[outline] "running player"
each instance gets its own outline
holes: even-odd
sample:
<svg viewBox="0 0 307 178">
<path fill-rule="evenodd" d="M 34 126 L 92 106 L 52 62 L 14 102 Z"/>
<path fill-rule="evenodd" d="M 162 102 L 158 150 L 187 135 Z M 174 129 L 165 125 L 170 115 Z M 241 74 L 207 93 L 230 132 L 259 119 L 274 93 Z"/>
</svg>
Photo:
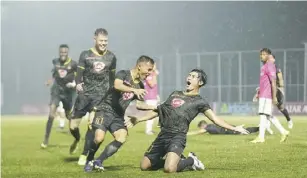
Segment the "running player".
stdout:
<svg viewBox="0 0 307 178">
<path fill-rule="evenodd" d="M 203 120 L 199 122 L 198 125 L 199 130 L 197 131 L 192 131 L 187 133 L 187 135 L 198 135 L 207 133 L 212 134 L 224 134 L 229 135 L 227 134 L 233 135 L 237 135 L 241 134 L 240 132 L 232 131 L 233 130 L 228 130 L 222 127 L 220 127 L 214 124 L 206 124 L 208 123 L 204 120 Z M 254 133 L 259 131 L 259 127 L 247 127 L 246 130 L 250 132 L 248 133 Z"/>
<path fill-rule="evenodd" d="M 68 57 L 69 48 L 67 44 L 62 44 L 59 48 L 59 55 L 60 57 L 53 60 L 53 67 L 52 74 L 54 81 L 51 88 L 51 96 L 49 116 L 47 121 L 45 135 L 43 143 L 41 145 L 42 148 L 46 148 L 49 141 L 49 137 L 54 119 L 56 114 L 56 110 L 60 102 L 63 102 L 63 106 L 67 118 L 72 108 L 73 102 L 73 95 L 74 97 L 76 83 L 75 82 L 75 73 L 77 70 L 77 64 L 75 61 Z"/>
<path fill-rule="evenodd" d="M 75 139 L 70 147 L 70 153 L 72 154 L 76 152 L 80 138 L 79 126 L 82 118 L 87 112 L 91 112 L 98 103 L 102 100 L 106 99 L 108 91 L 113 88 L 116 65 L 116 57 L 111 51 L 107 50 L 108 42 L 108 31 L 102 28 L 100 28 L 95 31 L 94 36 L 95 46 L 88 50 L 83 51 L 80 56 L 79 61 L 76 79 L 78 95 L 74 106 L 74 110 L 72 116 L 70 120 L 70 131 L 72 135 Z M 91 134 L 92 132 L 88 130 L 86 136 L 85 140 L 85 144 L 83 152 L 79 159 L 78 164 L 80 165 L 84 165 L 86 161 L 86 155 L 88 154 L 89 144 L 88 146 L 89 140 L 93 140 L 94 135 Z"/>
<path fill-rule="evenodd" d="M 92 127 L 95 134 L 95 138 L 94 142 L 91 142 L 91 148 L 89 154 L 87 158 L 87 163 L 83 170 L 86 172 L 90 172 L 94 169 L 101 171 L 104 171 L 103 162 L 105 160 L 117 152 L 119 148 L 123 145 L 126 140 L 127 136 L 127 130 L 124 121 L 124 116 L 125 112 L 131 101 L 136 100 L 142 100 L 146 93 L 142 81 L 149 75 L 153 68 L 154 64 L 154 60 L 147 56 L 141 56 L 137 61 L 136 65 L 133 69 L 129 70 L 122 70 L 117 73 L 115 78 L 114 86 L 114 90 L 110 94 L 112 97 L 112 102 L 107 104 L 104 100 L 97 108 L 97 111 L 92 123 Z M 99 146 L 104 139 L 107 130 L 113 135 L 114 141 L 107 145 L 104 150 L 98 158 L 94 161 L 92 161 L 97 150 L 98 150 Z M 154 107 L 144 104 L 144 102 L 137 102 L 137 108 L 142 109 L 153 109 Z"/>
<path fill-rule="evenodd" d="M 199 113 L 202 113 L 216 124 L 227 129 L 239 132 L 243 134 L 249 134 L 242 126 L 234 127 L 223 120 L 217 117 L 211 109 L 206 99 L 202 98 L 199 94 L 199 89 L 206 84 L 207 76 L 204 71 L 197 69 L 193 69 L 189 74 L 186 80 L 187 84 L 185 91 L 174 91 L 163 104 L 159 105 L 156 110 L 150 111 L 146 116 L 137 118 L 138 117 L 130 117 L 130 120 L 126 120 L 127 127 L 131 127 L 140 122 L 155 118 L 155 117 L 159 116 L 161 127 L 161 131 L 146 153 L 141 163 L 141 170 L 150 170 L 164 167 L 164 171 L 168 173 L 178 172 L 182 171 L 186 168 L 191 168 L 194 170 L 204 170 L 204 164 L 198 159 L 194 153 L 190 152 L 186 159 L 180 157 L 181 156 L 186 144 L 186 135 L 188 131 L 190 123 Z M 166 160 L 161 159 L 166 155 Z"/>
<path fill-rule="evenodd" d="M 274 61 L 269 60 L 269 59 L 271 55 L 271 50 L 267 48 L 263 48 L 260 52 L 260 58 L 263 64 L 261 68 L 260 78 L 259 93 L 259 111 L 260 119 L 259 134 L 257 138 L 252 141 L 252 143 L 260 143 L 265 142 L 265 131 L 268 126 L 268 124 L 267 126 L 268 120 L 272 122 L 275 127 L 279 130 L 282 136 L 280 142 L 284 142 L 289 134 L 289 131 L 285 130 L 283 126 L 282 126 L 277 118 L 272 115 L 273 104 L 275 105 L 279 104 L 276 95 L 277 90 L 276 81 L 276 68 L 273 62 Z"/>
</svg>

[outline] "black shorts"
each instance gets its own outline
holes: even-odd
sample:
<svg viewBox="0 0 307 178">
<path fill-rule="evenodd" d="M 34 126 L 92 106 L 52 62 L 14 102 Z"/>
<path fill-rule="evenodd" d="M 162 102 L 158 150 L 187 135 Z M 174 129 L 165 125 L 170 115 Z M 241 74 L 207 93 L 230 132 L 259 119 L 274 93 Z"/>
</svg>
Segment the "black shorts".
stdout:
<svg viewBox="0 0 307 178">
<path fill-rule="evenodd" d="M 186 134 L 184 133 L 172 133 L 161 131 L 157 137 L 148 149 L 144 156 L 148 157 L 148 158 L 151 162 L 152 167 L 155 167 L 164 156 L 169 152 L 174 152 L 179 156 L 181 156 L 186 145 Z"/>
<path fill-rule="evenodd" d="M 80 118 L 81 118 L 86 115 L 87 112 L 91 112 L 94 108 L 96 106 L 102 101 L 103 97 L 104 96 L 94 95 L 85 95 L 81 93 L 77 96 L 74 106 L 71 119 Z"/>
<path fill-rule="evenodd" d="M 104 132 L 108 131 L 111 133 L 113 133 L 118 130 L 123 129 L 127 130 L 127 129 L 124 122 L 124 116 L 119 116 L 115 113 L 113 111 L 107 110 L 100 110 L 95 113 L 95 116 L 93 120 L 92 125 L 93 130 L 100 129 L 104 131 Z"/>
<path fill-rule="evenodd" d="M 54 106 L 58 107 L 60 102 L 64 103 L 63 104 L 63 107 L 65 111 L 66 112 L 70 112 L 72 110 L 73 102 L 73 95 L 71 94 L 65 94 L 67 95 L 63 94 L 55 93 L 51 93 L 50 105 L 56 105 Z"/>
<path fill-rule="evenodd" d="M 284 104 L 284 95 L 279 88 L 278 90 L 277 88 L 276 98 L 277 96 L 278 105 L 277 106 L 279 107 Z"/>
</svg>

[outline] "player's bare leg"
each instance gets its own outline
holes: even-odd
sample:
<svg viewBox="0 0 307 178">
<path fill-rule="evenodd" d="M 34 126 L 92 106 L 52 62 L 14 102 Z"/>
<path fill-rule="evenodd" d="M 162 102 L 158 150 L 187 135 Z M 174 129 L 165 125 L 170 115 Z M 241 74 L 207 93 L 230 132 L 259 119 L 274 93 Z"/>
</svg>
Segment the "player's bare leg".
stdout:
<svg viewBox="0 0 307 178">
<path fill-rule="evenodd" d="M 70 154 L 74 154 L 76 151 L 78 147 L 78 144 L 80 140 L 80 135 L 79 126 L 81 122 L 82 119 L 80 118 L 73 118 L 75 119 L 70 119 L 69 126 L 70 124 L 70 131 L 73 136 L 75 139 L 71 146 L 70 147 Z"/>
<path fill-rule="evenodd" d="M 187 168 L 191 168 L 194 170 L 204 170 L 205 168 L 202 162 L 198 159 L 194 153 L 190 152 L 187 158 L 183 158 L 176 153 L 174 152 L 168 152 L 166 158 L 164 168 L 164 172 L 169 173 L 180 172 Z"/>
<path fill-rule="evenodd" d="M 89 153 L 86 159 L 86 163 L 84 169 L 85 172 L 90 172 L 94 169 L 92 168 L 102 171 L 105 169 L 101 166 L 97 166 L 97 163 L 94 164 L 93 160 L 95 155 L 95 154 L 99 148 L 100 145 L 103 141 L 105 137 L 105 131 L 104 131 L 100 129 L 96 129 L 94 135 L 96 135 L 95 136 L 94 140 L 90 141 L 90 146 Z M 94 132 L 95 131 L 91 130 L 92 131 Z"/>
<path fill-rule="evenodd" d="M 122 145 L 126 142 L 127 136 L 127 130 L 125 129 L 119 129 L 113 133 L 113 136 L 115 140 L 106 146 L 104 150 L 98 158 L 98 159 L 95 160 L 93 164 L 94 164 L 94 168 L 98 169 L 99 170 L 104 170 L 103 165 L 102 165 L 105 160 L 110 157 L 117 152 Z"/>
<path fill-rule="evenodd" d="M 51 131 L 51 130 L 53 123 L 56 113 L 56 105 L 52 104 L 51 103 L 50 108 L 48 120 L 46 126 L 45 135 L 43 143 L 41 144 L 41 148 L 46 148 L 48 144 Z"/>
</svg>

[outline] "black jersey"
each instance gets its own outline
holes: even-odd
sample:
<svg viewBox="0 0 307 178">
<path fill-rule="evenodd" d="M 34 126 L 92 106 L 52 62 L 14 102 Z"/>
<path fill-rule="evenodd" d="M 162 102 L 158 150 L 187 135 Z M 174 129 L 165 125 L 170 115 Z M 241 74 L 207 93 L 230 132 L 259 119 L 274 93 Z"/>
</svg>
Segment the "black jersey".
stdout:
<svg viewBox="0 0 307 178">
<path fill-rule="evenodd" d="M 210 106 L 207 101 L 199 95 L 188 95 L 186 94 L 182 91 L 174 91 L 168 98 L 164 103 L 158 106 L 158 110 L 159 118 L 161 125 L 162 131 L 180 133 L 187 133 L 189 129 L 190 122 L 200 113 L 204 113 L 206 110 L 211 109 Z"/>
<path fill-rule="evenodd" d="M 84 51 L 83 51 L 80 56 L 78 67 L 84 69 L 83 75 L 82 77 L 84 85 L 83 84 L 84 94 L 87 95 L 106 95 L 109 90 L 113 88 L 114 80 L 115 79 L 111 77 L 113 72 L 115 72 L 116 64 L 116 59 L 115 55 L 111 52 L 107 50 L 103 55 L 98 54 L 92 49 Z"/>
<path fill-rule="evenodd" d="M 64 62 L 63 62 L 58 58 L 52 60 L 53 65 L 52 74 L 54 79 L 54 83 L 52 88 L 56 88 L 61 90 L 64 91 L 74 90 L 75 89 L 67 88 L 66 85 L 68 83 L 74 81 L 75 77 L 75 74 L 77 70 L 77 63 L 73 60 L 70 58 L 69 58 Z"/>
<path fill-rule="evenodd" d="M 282 78 L 279 78 L 278 75 L 280 73 L 282 73 L 280 68 L 278 68 L 275 64 L 276 68 L 276 83 L 277 87 L 281 87 L 280 84 L 280 80 L 282 80 Z"/>
</svg>

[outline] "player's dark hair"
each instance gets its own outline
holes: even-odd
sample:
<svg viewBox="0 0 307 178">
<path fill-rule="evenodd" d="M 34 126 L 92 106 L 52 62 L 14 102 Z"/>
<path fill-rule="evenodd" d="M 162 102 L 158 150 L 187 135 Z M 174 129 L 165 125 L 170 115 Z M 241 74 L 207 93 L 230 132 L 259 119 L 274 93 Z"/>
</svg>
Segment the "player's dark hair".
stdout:
<svg viewBox="0 0 307 178">
<path fill-rule="evenodd" d="M 66 44 L 62 44 L 58 47 L 61 48 L 68 48 L 70 47 Z"/>
<path fill-rule="evenodd" d="M 137 61 L 137 65 L 138 64 L 142 62 L 146 62 L 147 63 L 148 62 L 153 65 L 155 64 L 154 60 L 148 56 L 143 55 L 139 57 Z"/>
<path fill-rule="evenodd" d="M 103 35 L 107 36 L 108 35 L 108 31 L 105 29 L 103 28 L 99 28 L 95 30 L 94 35 L 97 36 L 100 34 Z"/>
<path fill-rule="evenodd" d="M 198 75 L 203 83 L 201 86 L 202 86 L 206 85 L 207 81 L 207 74 L 201 69 L 194 69 L 190 72 L 194 72 L 198 73 Z"/>
<path fill-rule="evenodd" d="M 268 54 L 271 54 L 272 53 L 270 49 L 268 48 L 264 48 L 260 50 L 260 53 L 265 52 Z"/>
<path fill-rule="evenodd" d="M 203 125 L 206 125 L 208 123 L 204 120 L 201 120 L 198 124 L 197 126 L 200 127 Z"/>
</svg>

